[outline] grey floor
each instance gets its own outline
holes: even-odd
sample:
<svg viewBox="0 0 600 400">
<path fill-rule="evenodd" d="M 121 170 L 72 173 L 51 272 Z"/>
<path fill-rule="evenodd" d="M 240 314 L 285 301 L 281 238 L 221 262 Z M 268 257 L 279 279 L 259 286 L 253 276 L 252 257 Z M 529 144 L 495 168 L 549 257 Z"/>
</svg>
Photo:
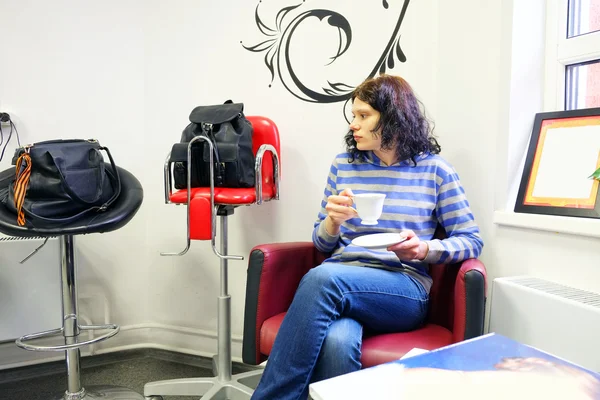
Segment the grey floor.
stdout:
<svg viewBox="0 0 600 400">
<path fill-rule="evenodd" d="M 148 382 L 173 378 L 204 377 L 212 376 L 212 363 L 210 359 L 157 350 L 137 350 L 83 358 L 81 362 L 81 378 L 83 386 L 100 385 L 114 385 L 127 387 L 142 394 L 144 384 Z M 0 400 L 47 400 L 58 399 L 66 388 L 66 369 L 64 361 L 4 371 L 0 371 Z M 233 368 L 233 374 L 249 371 L 252 367 L 234 363 Z M 164 400 L 187 400 L 200 398 L 196 397 L 165 396 Z"/>
</svg>

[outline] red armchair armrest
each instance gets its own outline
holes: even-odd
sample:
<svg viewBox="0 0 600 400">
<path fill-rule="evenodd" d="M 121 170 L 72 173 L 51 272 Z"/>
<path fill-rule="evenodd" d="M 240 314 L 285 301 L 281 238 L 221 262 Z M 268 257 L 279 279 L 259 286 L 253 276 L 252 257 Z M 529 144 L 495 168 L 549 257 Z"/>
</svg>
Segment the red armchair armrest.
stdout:
<svg viewBox="0 0 600 400">
<path fill-rule="evenodd" d="M 242 357 L 245 363 L 255 365 L 263 361 L 265 357 L 260 354 L 259 348 L 260 330 L 265 320 L 287 311 L 292 301 L 297 288 L 303 276 L 312 268 L 320 264 L 326 257 L 315 248 L 312 242 L 291 242 L 260 245 L 253 248 L 250 255 L 247 276 Z"/>
<path fill-rule="evenodd" d="M 458 342 L 482 335 L 484 328 L 485 306 L 487 289 L 486 285 L 487 281 L 486 271 L 485 267 L 481 261 L 477 259 L 468 259 L 463 261 L 456 277 L 454 292 L 454 305 L 453 338 L 454 342 Z"/>
<path fill-rule="evenodd" d="M 477 259 L 469 259 L 457 264 L 438 264 L 430 266 L 430 274 L 434 280 L 430 293 L 430 304 L 428 322 L 442 326 L 452 332 L 452 339 L 454 343 L 479 336 L 483 333 L 484 323 L 486 292 L 486 269 L 482 262 Z"/>
</svg>

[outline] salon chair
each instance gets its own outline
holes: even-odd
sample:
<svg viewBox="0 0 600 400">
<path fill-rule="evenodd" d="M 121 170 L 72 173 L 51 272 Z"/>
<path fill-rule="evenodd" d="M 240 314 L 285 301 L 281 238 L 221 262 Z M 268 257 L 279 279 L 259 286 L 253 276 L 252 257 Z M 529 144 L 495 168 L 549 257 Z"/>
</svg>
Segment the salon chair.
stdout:
<svg viewBox="0 0 600 400">
<path fill-rule="evenodd" d="M 143 395 L 149 400 L 160 399 L 164 396 L 202 396 L 202 399 L 226 399 L 243 400 L 250 398 L 263 370 L 252 371 L 232 376 L 231 338 L 231 298 L 228 292 L 228 260 L 243 260 L 243 256 L 229 255 L 227 251 L 228 240 L 227 219 L 240 206 L 259 205 L 267 201 L 279 199 L 280 144 L 277 126 L 268 118 L 256 116 L 247 116 L 253 128 L 252 148 L 255 155 L 255 188 L 227 188 L 214 186 L 213 155 L 213 144 L 200 135 L 188 143 L 187 152 L 188 179 L 187 188 L 172 192 L 171 170 L 173 161 L 169 153 L 164 165 L 165 203 L 172 204 L 187 205 L 187 245 L 180 253 L 160 253 L 165 256 L 182 256 L 188 251 L 192 240 L 210 240 L 214 254 L 220 259 L 220 292 L 218 298 L 218 352 L 213 358 L 213 371 L 216 376 L 212 378 L 185 378 L 146 383 Z M 210 187 L 190 188 L 192 144 L 200 140 L 205 141 L 210 148 Z M 221 249 L 216 248 L 216 216 L 220 219 L 219 240 Z"/>
<path fill-rule="evenodd" d="M 120 399 L 143 399 L 142 395 L 124 387 L 108 386 L 93 386 L 85 388 L 80 383 L 80 348 L 109 338 L 117 334 L 120 328 L 115 324 L 83 326 L 78 323 L 78 309 L 76 269 L 74 258 L 74 241 L 76 235 L 111 232 L 125 226 L 134 216 L 143 202 L 143 190 L 139 181 L 130 173 L 122 168 L 118 168 L 121 181 L 121 194 L 109 209 L 100 213 L 91 213 L 75 222 L 58 225 L 49 223 L 36 223 L 36 227 L 19 226 L 15 215 L 0 202 L 0 232 L 10 236 L 26 238 L 31 237 L 60 237 L 60 266 L 62 306 L 63 317 L 62 328 L 23 336 L 16 340 L 17 346 L 29 351 L 48 351 L 65 352 L 67 372 L 67 391 L 60 398 L 67 400 Z M 64 336 L 64 345 L 35 345 L 30 341 L 51 336 Z M 15 168 L 0 172 L 0 188 L 5 188 L 14 180 Z M 107 332 L 88 340 L 83 340 L 80 336 L 80 332 L 90 330 L 101 330 Z M 106 168 L 111 169 L 110 164 L 106 164 Z M 37 248 L 32 254 L 41 249 Z"/>
<path fill-rule="evenodd" d="M 477 259 L 469 259 L 457 264 L 439 265 L 430 265 L 430 274 L 434 280 L 430 293 L 429 310 L 426 324 L 420 328 L 409 332 L 389 333 L 363 337 L 361 362 L 363 368 L 369 367 L 399 359 L 414 347 L 431 350 L 478 336 L 483 334 L 486 294 L 486 271 L 484 265 Z M 243 343 L 243 360 L 246 364 L 257 365 L 265 361 L 271 352 L 276 335 L 303 275 L 312 268 L 321 264 L 328 257 L 316 249 L 312 242 L 292 242 L 258 245 L 251 251 L 247 275 Z M 443 237 L 443 233 L 438 229 L 438 237 Z"/>
</svg>

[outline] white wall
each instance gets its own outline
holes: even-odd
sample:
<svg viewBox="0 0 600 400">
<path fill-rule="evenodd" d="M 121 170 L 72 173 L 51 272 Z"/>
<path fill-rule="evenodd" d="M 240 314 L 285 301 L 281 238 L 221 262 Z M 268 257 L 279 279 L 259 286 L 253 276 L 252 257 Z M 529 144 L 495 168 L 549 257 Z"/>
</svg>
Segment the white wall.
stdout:
<svg viewBox="0 0 600 400">
<path fill-rule="evenodd" d="M 544 108 L 544 95 L 554 96 L 552 92 L 544 93 L 545 34 L 555 34 L 556 20 L 546 21 L 545 16 L 548 7 L 553 1 L 541 0 L 521 1 L 510 0 L 502 2 L 502 37 L 500 49 L 501 77 L 499 94 L 501 99 L 499 129 L 497 137 L 496 179 L 495 210 L 512 211 L 521 175 L 522 166 L 533 124 L 533 113 L 545 111 L 556 111 L 555 107 Z M 527 274 L 586 290 L 600 292 L 600 272 L 597 267 L 600 259 L 600 240 L 594 231 L 585 229 L 589 222 L 598 222 L 582 218 L 572 218 L 570 222 L 555 218 L 551 220 L 557 231 L 546 231 L 498 225 L 491 232 L 494 241 L 492 252 L 486 251 L 486 261 L 491 278 L 495 277 Z M 591 232 L 595 237 L 562 233 L 560 231 Z M 568 172 L 568 164 L 564 170 Z"/>
<path fill-rule="evenodd" d="M 144 127 L 145 123 L 144 42 L 144 13 L 139 1 L 126 1 L 107 3 L 81 3 L 73 1 L 46 2 L 42 1 L 4 1 L 0 2 L 2 50 L 2 60 L 0 66 L 0 109 L 10 114 L 18 129 L 23 144 L 57 138 L 96 138 L 110 149 L 118 164 L 135 174 L 146 187 L 148 180 Z M 78 264 L 80 296 L 97 298 L 97 303 L 81 302 L 81 312 L 95 322 L 103 322 L 106 311 L 114 322 L 125 326 L 149 321 L 147 294 L 149 283 L 148 265 L 152 251 L 147 247 L 148 203 L 129 224 L 117 232 L 78 237 L 76 241 Z M 31 358 L 34 354 L 3 345 L 2 365 Z M 14 136 L 0 165 L 2 169 L 8 168 L 17 142 Z M 49 267 L 58 269 L 56 260 L 48 260 Z M 27 279 L 27 263 L 23 267 L 23 279 Z M 38 354 L 55 357 L 59 353 Z M 105 300 L 109 306 L 108 311 L 102 305 Z M 24 315 L 23 319 L 36 316 Z M 44 299 L 39 299 L 42 308 Z"/>
<path fill-rule="evenodd" d="M 4 58 L 0 66 L 0 111 L 9 112 L 17 123 L 23 143 L 58 137 L 95 137 L 112 149 L 117 162 L 140 178 L 145 190 L 144 205 L 132 223 L 115 233 L 82 237 L 78 242 L 80 294 L 105 293 L 113 322 L 123 325 L 123 332 L 100 346 L 105 352 L 123 346 L 158 346 L 211 356 L 216 349 L 216 299 L 219 287 L 219 262 L 207 243 L 198 241 L 184 258 L 160 258 L 159 251 L 179 251 L 184 247 L 185 208 L 163 204 L 162 165 L 171 144 L 177 141 L 191 109 L 197 105 L 219 103 L 229 98 L 246 103 L 246 115 L 264 114 L 276 122 L 281 133 L 282 188 L 281 201 L 239 209 L 230 219 L 229 253 L 247 255 L 255 244 L 278 241 L 309 240 L 331 159 L 342 149 L 342 139 L 347 127 L 342 115 L 342 104 L 313 104 L 294 98 L 277 78 L 269 89 L 270 75 L 263 62 L 264 53 L 250 53 L 240 46 L 264 41 L 253 20 L 256 2 L 160 1 L 109 1 L 96 4 L 64 0 L 52 2 L 0 0 L 2 19 L 0 26 Z M 486 243 L 482 257 L 491 277 L 529 273 L 600 292 L 600 273 L 595 270 L 599 253 L 598 240 L 495 226 L 491 220 L 508 185 L 509 147 L 505 140 L 509 136 L 511 57 L 510 22 L 512 8 L 499 0 L 448 2 L 431 0 L 411 2 L 403 25 L 401 43 L 408 60 L 389 71 L 405 76 L 425 103 L 443 149 L 442 153 L 458 170 Z M 368 74 L 389 38 L 401 2 L 390 2 L 390 10 L 385 12 L 378 0 L 368 7 L 332 2 L 307 2 L 298 10 L 329 7 L 345 15 L 354 28 L 352 48 L 329 68 L 322 67 L 335 49 L 336 30 L 314 20 L 307 23 L 307 29 L 299 29 L 294 41 L 295 64 L 312 85 L 326 79 L 357 84 Z M 230 263 L 229 290 L 232 295 L 234 356 L 239 357 L 243 317 L 246 261 Z M 1 346 L 3 366 L 24 361 L 30 353 Z M 268 24 L 284 2 L 262 1 L 261 5 Z M 102 306 L 84 303 L 81 310 L 98 321 L 104 317 Z M 5 158 L 0 167 L 10 166 Z"/>
<path fill-rule="evenodd" d="M 318 210 L 331 161 L 342 149 L 342 139 L 347 130 L 342 103 L 316 104 L 301 101 L 290 94 L 277 79 L 269 89 L 270 75 L 263 62 L 264 54 L 245 51 L 240 44 L 251 45 L 264 41 L 254 22 L 255 2 L 241 2 L 235 14 L 229 13 L 230 3 L 181 2 L 178 7 L 161 8 L 158 1 L 147 5 L 150 11 L 146 23 L 146 79 L 147 135 L 155 139 L 146 155 L 152 182 L 146 186 L 148 199 L 146 206 L 152 208 L 153 220 L 149 227 L 149 248 L 155 250 L 180 250 L 184 244 L 184 208 L 162 205 L 162 161 L 172 142 L 177 140 L 191 110 L 195 105 L 219 103 L 229 98 L 244 102 L 247 115 L 266 115 L 278 124 L 281 137 L 282 180 L 280 201 L 256 207 L 240 208 L 230 219 L 230 254 L 248 255 L 253 246 L 267 242 L 309 240 Z M 298 30 L 294 37 L 294 64 L 310 83 L 322 83 L 323 78 L 357 84 L 371 71 L 389 39 L 400 11 L 399 4 L 391 4 L 388 12 L 376 1 L 368 11 L 335 2 L 319 2 L 319 8 L 327 8 L 327 4 L 347 17 L 353 28 L 353 42 L 349 51 L 328 68 L 324 68 L 335 49 L 338 31 L 315 19 L 305 21 L 310 29 Z M 219 285 L 219 262 L 207 243 L 194 243 L 191 251 L 184 258 L 152 258 L 148 269 L 154 283 L 148 300 L 153 322 L 170 326 L 184 326 L 214 333 L 216 325 L 216 301 Z M 411 5 L 412 18 L 406 17 L 401 44 L 410 61 L 396 68 L 411 81 L 433 114 L 436 105 L 435 68 L 436 47 L 435 2 L 427 1 Z M 235 351 L 238 355 L 242 329 L 247 260 L 230 262 L 230 287 Z M 285 2 L 262 2 L 259 15 L 269 17 L 264 22 L 272 27 L 272 18 Z M 215 351 L 213 342 L 197 343 L 208 353 Z M 378 26 L 367 21 L 382 17 L 386 23 Z M 160 341 L 174 333 L 160 330 Z M 228 15 L 229 28 L 222 27 L 223 15 Z M 298 10 L 311 9 L 312 5 L 307 4 Z"/>
</svg>

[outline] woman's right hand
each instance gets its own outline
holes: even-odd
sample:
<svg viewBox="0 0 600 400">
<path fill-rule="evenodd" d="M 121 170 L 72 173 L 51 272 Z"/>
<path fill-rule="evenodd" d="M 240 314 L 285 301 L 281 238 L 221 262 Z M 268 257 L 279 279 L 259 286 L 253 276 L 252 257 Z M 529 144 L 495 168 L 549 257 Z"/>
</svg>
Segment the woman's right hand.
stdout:
<svg viewBox="0 0 600 400">
<path fill-rule="evenodd" d="M 326 206 L 325 207 L 331 225 L 327 229 L 330 234 L 337 234 L 341 225 L 346 221 L 356 216 L 356 211 L 352 208 L 353 202 L 353 194 L 351 189 L 347 188 L 342 191 L 339 195 L 332 195 L 328 197 Z"/>
</svg>

